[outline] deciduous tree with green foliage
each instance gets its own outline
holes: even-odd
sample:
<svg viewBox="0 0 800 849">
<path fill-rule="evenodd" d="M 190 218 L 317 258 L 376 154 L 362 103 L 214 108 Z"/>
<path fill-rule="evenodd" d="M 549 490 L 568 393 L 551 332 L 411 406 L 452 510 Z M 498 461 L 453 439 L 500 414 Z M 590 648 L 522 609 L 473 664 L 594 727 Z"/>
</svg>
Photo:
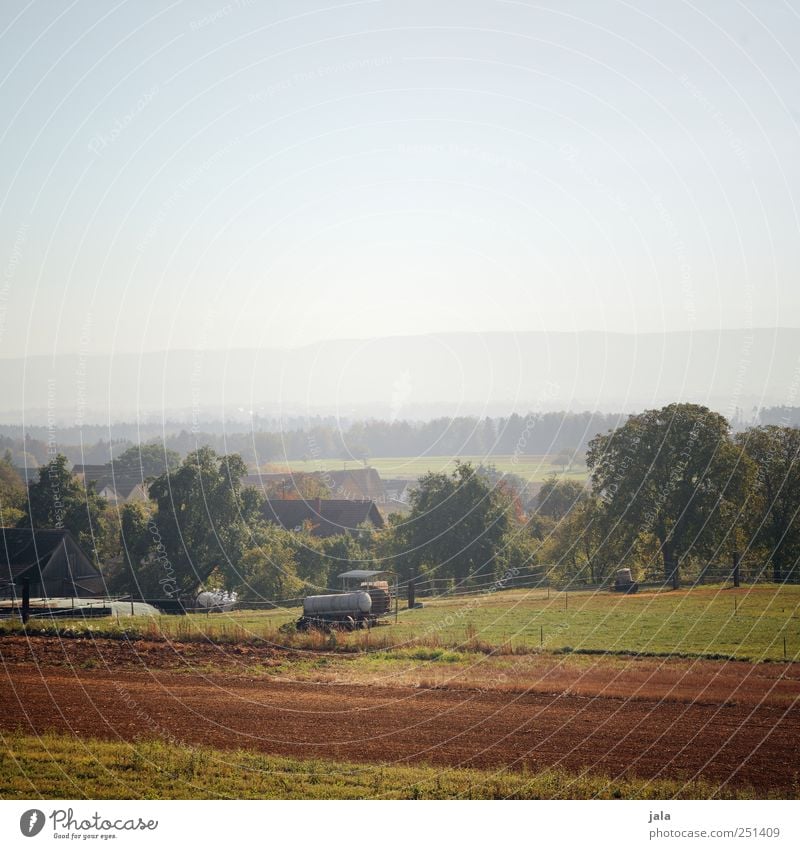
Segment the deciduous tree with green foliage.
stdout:
<svg viewBox="0 0 800 849">
<path fill-rule="evenodd" d="M 514 508 L 506 492 L 490 485 L 470 464 L 458 462 L 452 474 L 430 472 L 421 478 L 410 499 L 411 512 L 393 527 L 393 545 L 403 577 L 426 573 L 439 578 L 454 578 L 458 582 L 489 576 L 503 569 L 498 557 Z"/>
<path fill-rule="evenodd" d="M 143 503 L 128 503 L 118 509 L 119 556 L 106 564 L 105 573 L 107 584 L 112 592 L 129 593 L 146 597 L 162 597 L 170 595 L 172 587 L 169 574 L 155 549 L 157 541 L 149 526 L 151 521 L 152 505 Z"/>
<path fill-rule="evenodd" d="M 729 425 L 723 416 L 699 405 L 684 403 L 632 415 L 623 426 L 595 438 L 590 442 L 587 457 L 594 492 L 603 501 L 615 533 L 632 543 L 640 534 L 653 533 L 658 541 L 666 580 L 672 580 L 682 558 L 688 555 L 707 557 L 729 555 L 726 544 L 733 548 L 732 533 L 740 519 L 740 508 L 744 503 L 753 472 L 752 462 L 732 438 Z"/>
<path fill-rule="evenodd" d="M 39 469 L 39 479 L 29 485 L 26 516 L 19 521 L 20 526 L 39 528 L 63 528 L 70 531 L 81 546 L 98 561 L 98 551 L 102 549 L 100 517 L 107 505 L 106 500 L 96 493 L 91 485 L 85 488 L 67 467 L 67 458 L 60 454 Z"/>
<path fill-rule="evenodd" d="M 26 488 L 13 466 L 11 452 L 6 450 L 0 462 L 0 525 L 13 527 L 25 517 Z"/>
<path fill-rule="evenodd" d="M 280 601 L 300 596 L 304 590 L 304 583 L 297 575 L 297 558 L 298 542 L 297 535 L 271 523 L 263 523 L 255 532 L 252 540 L 253 546 L 244 551 L 240 559 L 236 570 L 238 579 L 234 586 L 241 599 L 247 601 Z"/>
<path fill-rule="evenodd" d="M 114 475 L 130 474 L 140 476 L 142 480 L 147 480 L 177 469 L 180 464 L 180 455 L 177 451 L 167 448 L 162 443 L 145 443 L 129 448 L 113 461 Z"/>
<path fill-rule="evenodd" d="M 542 547 L 541 557 L 548 563 L 553 564 L 556 574 L 562 579 L 568 581 L 588 581 L 593 584 L 601 583 L 617 568 L 622 566 L 626 552 L 620 544 L 619 536 L 610 533 L 611 524 L 604 506 L 600 500 L 584 492 L 581 496 L 554 526 Z"/>
<path fill-rule="evenodd" d="M 551 475 L 543 483 L 536 497 L 536 511 L 541 515 L 546 516 L 556 521 L 560 521 L 573 509 L 581 503 L 587 496 L 586 488 L 582 482 L 571 480 L 561 480 L 555 475 Z"/>
<path fill-rule="evenodd" d="M 216 567 L 236 582 L 236 567 L 244 551 L 253 547 L 252 529 L 260 520 L 260 507 L 263 499 L 255 489 L 241 486 L 241 479 L 247 474 L 247 467 L 239 455 L 218 456 L 211 448 L 203 447 L 188 455 L 176 470 L 162 474 L 151 483 L 148 491 L 156 506 L 148 530 L 172 575 L 179 594 L 190 594 L 196 591 Z"/>
<path fill-rule="evenodd" d="M 800 429 L 775 425 L 749 428 L 737 436 L 736 442 L 753 460 L 756 467 L 753 498 L 748 509 L 748 523 L 752 544 L 763 551 L 766 561 L 772 565 L 774 581 L 780 581 L 795 568 L 800 560 Z"/>
</svg>

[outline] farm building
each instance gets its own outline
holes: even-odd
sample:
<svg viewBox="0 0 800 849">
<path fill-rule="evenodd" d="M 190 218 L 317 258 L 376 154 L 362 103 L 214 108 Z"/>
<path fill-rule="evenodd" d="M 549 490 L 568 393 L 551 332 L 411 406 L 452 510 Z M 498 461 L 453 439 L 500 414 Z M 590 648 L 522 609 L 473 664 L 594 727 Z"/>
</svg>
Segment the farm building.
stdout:
<svg viewBox="0 0 800 849">
<path fill-rule="evenodd" d="M 408 503 L 411 490 L 417 486 L 418 482 L 412 479 L 385 479 L 384 484 L 388 500 L 403 503 Z"/>
<path fill-rule="evenodd" d="M 376 469 L 370 467 L 347 470 L 334 470 L 321 473 L 322 480 L 330 490 L 332 496 L 337 499 L 360 500 L 370 500 L 380 504 L 384 502 L 386 497 L 384 483 Z"/>
<path fill-rule="evenodd" d="M 289 530 L 300 530 L 307 521 L 310 525 L 312 536 L 326 537 L 344 533 L 353 533 L 366 523 L 380 529 L 384 524 L 383 518 L 374 502 L 370 500 L 328 499 L 267 499 L 264 508 L 264 516 L 267 520 L 280 525 Z"/>
<path fill-rule="evenodd" d="M 375 468 L 357 468 L 359 469 L 304 472 L 262 472 L 246 475 L 242 485 L 254 487 L 261 490 L 284 491 L 284 496 L 295 497 L 302 496 L 302 488 L 297 485 L 307 478 L 315 479 L 328 490 L 332 499 L 343 499 L 360 501 L 365 500 L 373 501 L 379 506 L 387 500 L 383 481 Z"/>
<path fill-rule="evenodd" d="M 31 597 L 90 597 L 104 594 L 105 586 L 101 572 L 79 546 L 68 531 L 55 529 L 0 528 L 0 593 L 7 597 L 20 596 L 24 578 L 30 579 Z"/>
<path fill-rule="evenodd" d="M 319 473 L 315 472 L 308 473 L 304 472 L 256 472 L 245 476 L 242 480 L 242 486 L 254 488 L 268 497 L 272 494 L 283 499 L 290 498 L 302 498 L 307 492 L 304 488 L 309 480 L 317 483 L 320 479 Z"/>
<path fill-rule="evenodd" d="M 386 493 L 385 512 L 390 513 L 394 513 L 407 514 L 411 510 L 410 497 L 411 492 L 418 484 L 418 480 L 400 479 L 385 479 L 384 484 Z"/>
<path fill-rule="evenodd" d="M 137 502 L 144 502 L 148 500 L 147 488 L 139 473 L 121 472 L 115 472 L 111 464 L 87 464 L 85 465 L 75 465 L 72 470 L 73 475 L 81 481 L 85 486 L 94 485 L 95 491 L 114 505 Z"/>
</svg>

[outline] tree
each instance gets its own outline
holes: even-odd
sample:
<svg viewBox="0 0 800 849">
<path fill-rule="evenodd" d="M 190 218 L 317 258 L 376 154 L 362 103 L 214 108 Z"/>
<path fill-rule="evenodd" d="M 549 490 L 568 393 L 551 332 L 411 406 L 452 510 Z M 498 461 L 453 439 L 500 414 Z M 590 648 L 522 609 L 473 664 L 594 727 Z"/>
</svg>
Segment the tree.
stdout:
<svg viewBox="0 0 800 849">
<path fill-rule="evenodd" d="M 374 529 L 370 526 L 364 526 L 355 533 L 343 533 L 324 538 L 321 542 L 321 547 L 326 573 L 327 586 L 331 588 L 339 588 L 337 577 L 340 573 L 353 569 L 372 569 L 376 567 L 370 550 Z"/>
<path fill-rule="evenodd" d="M 180 464 L 180 454 L 159 443 L 143 443 L 129 448 L 113 461 L 113 467 L 115 475 L 129 474 L 138 475 L 143 480 L 147 480 L 177 469 Z"/>
<path fill-rule="evenodd" d="M 609 520 L 601 501 L 585 493 L 557 523 L 542 547 L 541 559 L 553 564 L 561 577 L 571 581 L 588 579 L 593 584 L 601 583 L 606 577 L 623 564 L 625 552 L 621 550 L 616 537 L 609 533 Z"/>
<path fill-rule="evenodd" d="M 498 487 L 493 487 L 468 463 L 457 463 L 453 474 L 429 473 L 421 478 L 410 499 L 411 513 L 394 526 L 394 549 L 406 577 L 426 571 L 438 577 L 452 577 L 460 582 L 492 574 L 502 565 L 494 561 L 509 525 L 509 513 L 514 511 L 506 495 Z"/>
<path fill-rule="evenodd" d="M 271 523 L 263 523 L 257 530 L 253 538 L 254 545 L 243 552 L 237 567 L 238 582 L 235 587 L 241 598 L 247 600 L 253 599 L 261 601 L 278 601 L 296 597 L 303 592 L 303 581 L 298 577 L 296 556 L 297 550 L 297 541 L 294 534 Z"/>
<path fill-rule="evenodd" d="M 39 469 L 39 480 L 31 483 L 28 489 L 27 514 L 19 523 L 20 527 L 26 525 L 36 528 L 63 528 L 70 531 L 80 545 L 98 560 L 98 550 L 102 549 L 100 517 L 107 505 L 106 500 L 96 493 L 92 486 L 86 487 L 67 469 L 67 457 L 59 454 Z"/>
<path fill-rule="evenodd" d="M 561 449 L 556 455 L 553 460 L 553 465 L 561 466 L 562 470 L 562 474 L 569 470 L 572 466 L 574 453 L 566 449 Z"/>
<path fill-rule="evenodd" d="M 162 474 L 150 484 L 149 493 L 156 506 L 149 529 L 153 542 L 152 549 L 162 558 L 163 570 L 173 577 L 176 590 L 179 594 L 191 594 L 199 588 L 216 567 L 236 580 L 236 566 L 245 550 L 252 547 L 252 528 L 260 521 L 262 497 L 255 489 L 241 486 L 241 479 L 248 472 L 245 463 L 237 454 L 219 457 L 212 448 L 204 447 L 190 453 L 176 470 Z"/>
<path fill-rule="evenodd" d="M 111 563 L 106 575 L 107 583 L 112 592 L 138 593 L 144 597 L 162 597 L 170 594 L 173 584 L 161 568 L 162 564 L 155 551 L 151 557 L 151 549 L 155 549 L 154 538 L 149 526 L 152 510 L 149 505 L 141 503 L 129 503 L 122 506 L 118 513 L 120 557 Z M 165 583 L 159 585 L 159 579 L 164 579 Z"/>
<path fill-rule="evenodd" d="M 13 466 L 11 452 L 6 450 L 3 457 L 0 461 L 0 526 L 14 526 L 24 518 L 25 512 L 26 488 Z"/>
<path fill-rule="evenodd" d="M 320 475 L 315 473 L 291 472 L 281 479 L 265 479 L 263 487 L 267 497 L 271 499 L 309 500 L 316 498 L 330 498 L 330 490 Z"/>
<path fill-rule="evenodd" d="M 559 480 L 555 475 L 551 475 L 544 482 L 536 498 L 536 507 L 538 513 L 558 521 L 562 519 L 587 496 L 586 488 L 580 481 L 566 480 Z"/>
<path fill-rule="evenodd" d="M 767 562 L 772 564 L 774 581 L 780 581 L 785 573 L 792 570 L 800 557 L 800 429 L 775 425 L 749 428 L 736 437 L 737 444 L 755 461 L 754 499 L 749 512 L 752 544 L 764 549 Z"/>
<path fill-rule="evenodd" d="M 511 496 L 522 513 L 529 512 L 535 507 L 535 499 L 530 482 L 524 478 L 513 473 L 499 471 L 493 463 L 485 464 L 481 463 L 477 468 L 477 473 L 486 480 L 490 486 L 503 488 Z"/>
<path fill-rule="evenodd" d="M 658 541 L 666 580 L 676 579 L 680 560 L 689 554 L 709 557 L 731 539 L 730 534 L 737 523 L 752 473 L 752 463 L 733 441 L 728 423 L 723 416 L 702 406 L 691 404 L 673 404 L 658 410 L 650 410 L 631 416 L 623 426 L 590 441 L 587 459 L 595 494 L 603 500 L 614 531 L 633 543 L 640 534 L 652 532 Z"/>
</svg>

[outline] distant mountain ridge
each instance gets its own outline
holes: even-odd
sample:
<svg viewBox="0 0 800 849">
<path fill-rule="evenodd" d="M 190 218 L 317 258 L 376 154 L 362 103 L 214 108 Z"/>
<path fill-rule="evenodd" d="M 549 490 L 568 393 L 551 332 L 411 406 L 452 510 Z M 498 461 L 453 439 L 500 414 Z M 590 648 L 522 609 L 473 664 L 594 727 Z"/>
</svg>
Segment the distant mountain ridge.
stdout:
<svg viewBox="0 0 800 849">
<path fill-rule="evenodd" d="M 321 342 L 295 349 L 242 349 L 97 355 L 33 356 L 0 361 L 0 420 L 41 424 L 49 420 L 72 424 L 167 417 L 185 422 L 188 429 L 199 420 L 288 415 L 336 415 L 354 418 L 413 419 L 444 415 L 498 415 L 555 410 L 633 411 L 677 401 L 701 402 L 727 415 L 761 406 L 800 405 L 800 328 L 777 328 L 635 334 L 598 332 L 455 333 Z"/>
</svg>

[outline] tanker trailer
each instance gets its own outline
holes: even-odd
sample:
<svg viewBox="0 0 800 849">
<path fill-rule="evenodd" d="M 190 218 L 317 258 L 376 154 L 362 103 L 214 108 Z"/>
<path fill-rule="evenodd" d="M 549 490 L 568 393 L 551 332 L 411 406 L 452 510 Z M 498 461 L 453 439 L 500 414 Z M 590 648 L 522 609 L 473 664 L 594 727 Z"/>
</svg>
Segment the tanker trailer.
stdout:
<svg viewBox="0 0 800 849">
<path fill-rule="evenodd" d="M 326 629 L 334 627 L 352 629 L 360 627 L 371 620 L 372 600 L 368 592 L 354 592 L 328 595 L 310 596 L 304 600 L 303 616 L 297 621 L 297 629 L 306 630 L 311 627 Z"/>
<path fill-rule="evenodd" d="M 196 598 L 194 604 L 195 609 L 213 612 L 224 612 L 231 611 L 235 606 L 237 599 L 237 593 L 218 590 L 200 592 Z"/>
</svg>

